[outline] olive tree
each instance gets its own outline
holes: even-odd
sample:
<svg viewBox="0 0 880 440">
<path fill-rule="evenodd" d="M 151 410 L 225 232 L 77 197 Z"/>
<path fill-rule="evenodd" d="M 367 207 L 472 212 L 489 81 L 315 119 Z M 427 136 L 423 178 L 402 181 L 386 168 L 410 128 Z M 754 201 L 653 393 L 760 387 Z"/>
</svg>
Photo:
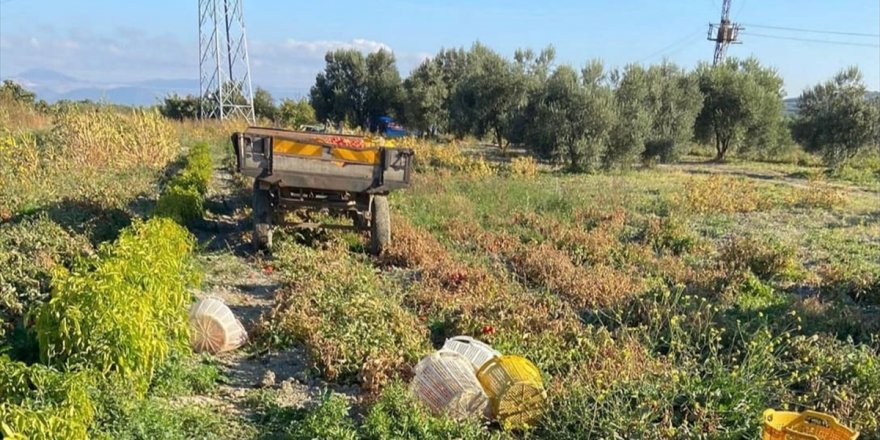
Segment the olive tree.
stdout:
<svg viewBox="0 0 880 440">
<path fill-rule="evenodd" d="M 571 169 L 588 171 L 597 167 L 606 145 L 607 137 L 613 123 L 613 113 L 611 109 L 612 93 L 608 87 L 600 82 L 600 78 L 590 77 L 585 79 L 569 66 L 563 66 L 557 68 L 547 80 L 540 94 L 535 97 L 534 106 L 534 119 L 526 133 L 526 142 L 542 157 L 566 162 Z"/>
<path fill-rule="evenodd" d="M 473 46 L 469 53 L 464 76 L 457 84 L 452 95 L 450 105 L 450 126 L 457 135 L 472 134 L 480 138 L 490 134 L 503 153 L 509 144 L 507 135 L 516 114 L 525 104 L 525 83 L 523 77 L 511 63 L 495 52 L 478 43 Z"/>
<path fill-rule="evenodd" d="M 754 145 L 774 140 L 770 134 L 778 132 L 778 127 L 783 123 L 782 80 L 774 69 L 761 66 L 753 57 L 745 60 L 729 59 L 725 62 L 716 66 L 701 64 L 697 69 L 700 91 L 703 96 L 703 106 L 696 119 L 695 132 L 697 139 L 706 143 L 714 144 L 716 152 L 716 160 L 721 161 L 730 152 L 745 145 Z"/>
<path fill-rule="evenodd" d="M 658 65 L 653 65 L 648 69 L 647 76 L 650 85 L 647 105 L 651 114 L 651 129 L 642 154 L 644 159 L 657 159 L 666 163 L 676 161 L 693 136 L 695 120 L 703 104 L 703 99 L 696 76 L 688 73 L 673 63 L 665 61 Z"/>
<path fill-rule="evenodd" d="M 877 104 L 866 99 L 866 87 L 861 73 L 857 67 L 850 67 L 841 71 L 832 79 L 804 91 L 799 98 L 799 114 L 793 125 L 793 134 L 796 140 L 802 144 L 807 151 L 821 153 L 828 165 L 834 165 L 854 156 L 864 148 L 877 141 L 877 129 L 879 116 Z"/>
<path fill-rule="evenodd" d="M 650 135 L 653 119 L 653 115 L 649 106 L 650 90 L 655 85 L 650 82 L 647 71 L 641 65 L 635 64 L 627 65 L 623 72 L 612 72 L 612 81 L 616 83 L 616 87 L 614 91 L 614 109 L 616 113 L 615 123 L 610 135 L 609 144 L 603 160 L 606 169 L 617 166 L 629 167 L 639 159 L 644 151 L 646 141 Z"/>
<path fill-rule="evenodd" d="M 420 64 L 403 83 L 404 97 L 404 120 L 407 125 L 426 134 L 434 134 L 445 129 L 448 119 L 448 112 L 446 102 L 448 98 L 448 89 L 444 81 L 440 63 L 433 59 L 429 59 Z"/>
</svg>

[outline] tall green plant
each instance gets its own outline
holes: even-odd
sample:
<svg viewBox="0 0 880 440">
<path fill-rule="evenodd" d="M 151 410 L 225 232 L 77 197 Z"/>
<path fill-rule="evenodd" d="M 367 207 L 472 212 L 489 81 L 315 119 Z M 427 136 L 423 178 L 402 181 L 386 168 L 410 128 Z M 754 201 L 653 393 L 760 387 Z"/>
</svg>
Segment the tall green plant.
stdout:
<svg viewBox="0 0 880 440">
<path fill-rule="evenodd" d="M 195 240 L 187 231 L 168 219 L 157 218 L 144 222 L 137 222 L 122 232 L 114 243 L 103 245 L 96 256 L 81 262 L 70 270 L 59 269 L 54 275 L 52 299 L 39 310 L 35 325 L 43 363 L 74 368 L 93 368 L 103 373 L 118 373 L 131 380 L 138 392 L 145 392 L 156 367 L 172 350 L 189 351 L 186 307 L 192 299 L 186 288 L 197 284 L 198 276 L 190 260 Z"/>
</svg>

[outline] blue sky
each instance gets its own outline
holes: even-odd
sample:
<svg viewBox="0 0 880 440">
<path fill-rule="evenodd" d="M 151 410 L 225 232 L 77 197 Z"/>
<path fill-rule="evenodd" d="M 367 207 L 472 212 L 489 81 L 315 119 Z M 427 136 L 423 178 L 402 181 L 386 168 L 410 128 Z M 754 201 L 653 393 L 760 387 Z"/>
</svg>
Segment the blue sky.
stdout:
<svg viewBox="0 0 880 440">
<path fill-rule="evenodd" d="M 580 66 L 590 58 L 601 58 L 610 66 L 621 66 L 629 62 L 657 62 L 664 56 L 687 67 L 711 58 L 713 43 L 706 41 L 707 23 L 719 21 L 720 0 L 602 0 L 586 1 L 565 0 L 525 1 L 518 0 L 322 1 L 295 1 L 245 0 L 245 10 L 255 83 L 275 88 L 300 89 L 309 87 L 323 62 L 323 52 L 338 47 L 352 47 L 367 51 L 387 46 L 396 53 L 403 76 L 422 59 L 443 47 L 470 46 L 476 39 L 509 56 L 518 47 L 540 48 L 552 43 L 557 48 L 557 62 Z M 197 0 L 108 1 L 0 0 L 0 76 L 7 77 L 32 68 L 47 68 L 90 81 L 116 83 L 157 78 L 197 78 Z M 743 35 L 744 44 L 731 47 L 731 56 L 757 56 L 763 63 L 775 66 L 784 78 L 788 95 L 797 95 L 804 87 L 826 79 L 847 65 L 859 65 L 871 90 L 880 87 L 880 37 L 801 33 L 752 27 L 747 24 L 880 34 L 880 0 L 733 0 L 733 20 L 746 24 L 746 33 L 862 43 L 875 47 L 834 45 Z"/>
</svg>

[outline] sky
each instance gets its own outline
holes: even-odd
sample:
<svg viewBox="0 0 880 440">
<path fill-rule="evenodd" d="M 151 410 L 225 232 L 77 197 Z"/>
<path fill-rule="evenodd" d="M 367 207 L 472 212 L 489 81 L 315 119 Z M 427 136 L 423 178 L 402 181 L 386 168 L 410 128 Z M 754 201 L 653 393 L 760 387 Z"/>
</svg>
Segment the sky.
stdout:
<svg viewBox="0 0 880 440">
<path fill-rule="evenodd" d="M 714 43 L 706 40 L 708 23 L 720 20 L 721 0 L 455 0 L 293 1 L 245 0 L 244 6 L 254 84 L 276 89 L 305 90 L 312 84 L 327 50 L 343 47 L 354 48 L 367 52 L 389 47 L 395 54 L 403 76 L 422 60 L 444 47 L 468 47 L 477 40 L 510 57 L 517 48 L 555 46 L 558 64 L 583 65 L 588 59 L 599 58 L 608 66 L 622 66 L 631 62 L 652 63 L 666 58 L 689 68 L 701 61 L 711 61 Z M 14 76 L 30 69 L 50 69 L 76 78 L 103 83 L 122 83 L 153 79 L 198 79 L 197 0 L 162 0 L 140 1 L 0 0 L 0 77 Z M 786 94 L 795 97 L 806 87 L 825 80 L 847 65 L 859 65 L 870 89 L 880 91 L 880 0 L 732 0 L 732 20 L 744 24 L 743 44 L 731 46 L 729 56 L 756 56 L 762 63 L 776 67 L 784 79 Z M 871 37 L 772 29 L 767 26 L 867 34 Z M 779 39 L 770 36 L 856 43 L 861 46 Z"/>
</svg>

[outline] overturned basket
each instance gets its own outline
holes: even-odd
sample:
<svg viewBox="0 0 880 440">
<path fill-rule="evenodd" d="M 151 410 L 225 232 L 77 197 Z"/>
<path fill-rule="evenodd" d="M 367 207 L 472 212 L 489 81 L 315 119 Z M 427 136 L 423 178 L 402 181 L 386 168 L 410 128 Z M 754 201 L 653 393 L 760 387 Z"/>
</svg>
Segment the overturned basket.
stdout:
<svg viewBox="0 0 880 440">
<path fill-rule="evenodd" d="M 491 359 L 483 365 L 477 373 L 477 377 L 489 398 L 492 412 L 496 419 L 507 429 L 521 428 L 532 424 L 541 414 L 546 396 L 541 375 L 536 366 L 526 359 L 515 355 L 505 355 Z"/>
<path fill-rule="evenodd" d="M 492 358 L 501 356 L 502 355 L 487 344 L 468 336 L 457 336 L 446 340 L 443 349 L 454 351 L 460 353 L 471 362 L 475 371 L 479 370 L 482 366 Z"/>
<path fill-rule="evenodd" d="M 236 349 L 246 343 L 248 336 L 243 326 L 235 317 L 230 309 L 218 298 L 208 297 L 192 305 L 189 312 L 189 318 L 191 333 L 191 345 L 196 352 L 208 352 L 213 354 Z"/>
<path fill-rule="evenodd" d="M 414 370 L 415 376 L 410 387 L 414 395 L 436 414 L 444 414 L 454 419 L 462 419 L 472 417 L 480 417 L 486 415 L 488 407 L 488 399 L 476 377 L 470 362 L 462 355 L 453 351 L 442 349 L 423 358 L 416 366 Z"/>
</svg>

